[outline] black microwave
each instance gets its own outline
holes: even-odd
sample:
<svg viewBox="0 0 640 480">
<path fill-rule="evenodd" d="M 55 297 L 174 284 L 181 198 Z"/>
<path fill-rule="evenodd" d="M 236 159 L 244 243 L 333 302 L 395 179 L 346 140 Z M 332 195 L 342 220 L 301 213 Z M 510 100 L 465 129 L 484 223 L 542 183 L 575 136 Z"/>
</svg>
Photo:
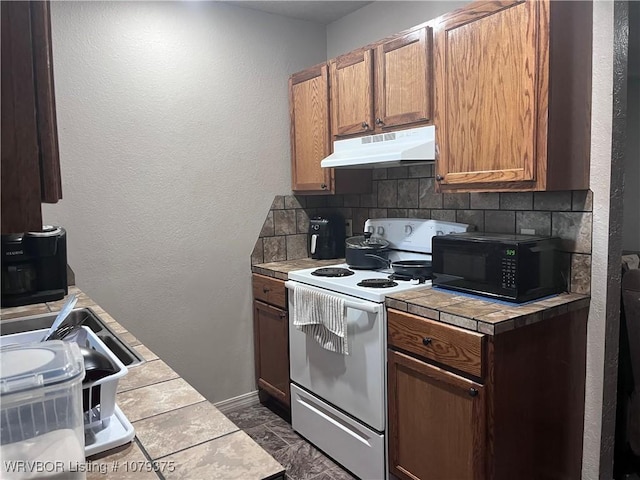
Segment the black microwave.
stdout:
<svg viewBox="0 0 640 480">
<path fill-rule="evenodd" d="M 476 294 L 519 303 L 529 301 L 566 290 L 566 284 L 568 265 L 563 265 L 562 257 L 559 251 L 560 238 L 525 235 L 469 232 L 432 237 L 433 285 L 448 289 Z"/>
</svg>

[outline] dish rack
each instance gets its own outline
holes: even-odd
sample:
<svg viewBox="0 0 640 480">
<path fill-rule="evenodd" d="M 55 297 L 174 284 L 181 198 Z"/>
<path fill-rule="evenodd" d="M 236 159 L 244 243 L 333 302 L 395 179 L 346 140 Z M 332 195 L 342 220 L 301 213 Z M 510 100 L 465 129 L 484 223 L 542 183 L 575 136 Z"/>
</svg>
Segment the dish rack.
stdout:
<svg viewBox="0 0 640 480">
<path fill-rule="evenodd" d="M 116 407 L 116 393 L 119 380 L 127 374 L 128 369 L 95 334 L 92 330 L 84 326 L 87 336 L 85 347 L 94 349 L 108 357 L 117 368 L 117 372 L 92 382 L 86 383 L 82 385 L 84 424 L 85 430 L 108 427 Z M 16 344 L 20 345 L 41 341 L 48 329 L 43 329 L 29 332 L 0 336 L 0 347 Z M 21 424 L 27 425 L 35 420 L 27 415 L 24 419 L 21 411 Z M 43 414 L 46 414 L 45 405 L 42 405 Z"/>
</svg>

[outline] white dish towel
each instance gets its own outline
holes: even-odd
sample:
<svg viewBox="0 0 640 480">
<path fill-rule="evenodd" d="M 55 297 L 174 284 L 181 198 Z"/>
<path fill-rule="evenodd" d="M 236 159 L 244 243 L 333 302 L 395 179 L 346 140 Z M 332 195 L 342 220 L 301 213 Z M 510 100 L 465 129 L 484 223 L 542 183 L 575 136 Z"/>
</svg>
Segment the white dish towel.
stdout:
<svg viewBox="0 0 640 480">
<path fill-rule="evenodd" d="M 324 349 L 338 353 L 348 355 L 347 321 L 345 314 L 344 300 L 333 295 L 310 289 L 297 284 L 294 290 L 293 315 L 293 324 L 297 329 L 310 336 Z"/>
</svg>

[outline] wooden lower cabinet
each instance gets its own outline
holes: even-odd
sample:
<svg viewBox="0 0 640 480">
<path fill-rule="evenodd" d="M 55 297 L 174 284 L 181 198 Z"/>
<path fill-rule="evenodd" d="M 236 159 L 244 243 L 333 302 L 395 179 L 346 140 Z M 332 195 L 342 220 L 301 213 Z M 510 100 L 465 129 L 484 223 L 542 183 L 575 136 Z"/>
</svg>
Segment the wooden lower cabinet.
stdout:
<svg viewBox="0 0 640 480">
<path fill-rule="evenodd" d="M 388 398 L 389 470 L 393 476 L 407 480 L 508 480 L 579 479 L 581 474 L 586 366 L 586 324 L 588 312 L 586 308 L 557 315 L 536 323 L 494 335 L 487 335 L 478 343 L 475 339 L 478 333 L 439 323 L 404 312 L 388 309 Z M 461 366 L 460 359 L 466 359 L 469 367 L 481 362 L 480 376 L 469 374 L 473 369 Z"/>
<path fill-rule="evenodd" d="M 484 479 L 485 442 L 486 434 L 485 421 L 485 393 L 482 385 L 401 353 L 388 350 L 389 412 L 390 444 L 389 455 L 391 472 L 401 478 L 418 479 Z"/>
<path fill-rule="evenodd" d="M 287 311 L 256 300 L 254 300 L 254 344 L 256 380 L 259 388 L 284 405 L 290 407 L 289 365 L 288 342 L 288 316 Z"/>
</svg>

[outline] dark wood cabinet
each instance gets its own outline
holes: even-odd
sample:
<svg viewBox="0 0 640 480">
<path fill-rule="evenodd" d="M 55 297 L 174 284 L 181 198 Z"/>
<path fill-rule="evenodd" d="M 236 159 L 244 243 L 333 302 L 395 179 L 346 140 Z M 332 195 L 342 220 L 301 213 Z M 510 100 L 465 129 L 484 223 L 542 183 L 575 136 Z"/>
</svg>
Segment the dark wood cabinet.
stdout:
<svg viewBox="0 0 640 480">
<path fill-rule="evenodd" d="M 451 479 L 534 480 L 550 478 L 567 479 L 580 478 L 581 467 L 585 386 L 587 309 L 572 311 L 496 335 L 486 335 L 437 322 L 405 312 L 388 309 L 388 399 L 389 467 L 392 474 L 404 480 L 447 480 Z"/>
<path fill-rule="evenodd" d="M 424 479 L 484 479 L 485 444 L 486 440 L 485 411 L 486 396 L 482 385 L 402 353 L 388 350 L 388 399 L 390 446 L 389 452 L 391 472 L 403 478 Z"/>
<path fill-rule="evenodd" d="M 265 393 L 285 406 L 290 407 L 288 323 L 288 316 L 284 281 L 259 275 L 253 273 L 253 288 L 254 300 L 253 304 L 254 348 L 255 372 L 257 385 L 260 391 Z"/>
<path fill-rule="evenodd" d="M 556 2 L 548 0 L 499 2 L 474 2 L 439 19 L 434 27 L 435 75 L 435 122 L 438 151 L 437 178 L 440 191 L 463 191 L 564 190 L 587 189 L 589 185 L 592 2 Z"/>
<path fill-rule="evenodd" d="M 2 234 L 42 230 L 41 202 L 55 203 L 62 198 L 54 89 L 49 2 L 34 1 L 30 2 L 3 2 L 1 10 L 1 61 L 2 65 L 1 92 L 2 129 L 1 140 L 2 213 L 1 226 Z"/>
</svg>

